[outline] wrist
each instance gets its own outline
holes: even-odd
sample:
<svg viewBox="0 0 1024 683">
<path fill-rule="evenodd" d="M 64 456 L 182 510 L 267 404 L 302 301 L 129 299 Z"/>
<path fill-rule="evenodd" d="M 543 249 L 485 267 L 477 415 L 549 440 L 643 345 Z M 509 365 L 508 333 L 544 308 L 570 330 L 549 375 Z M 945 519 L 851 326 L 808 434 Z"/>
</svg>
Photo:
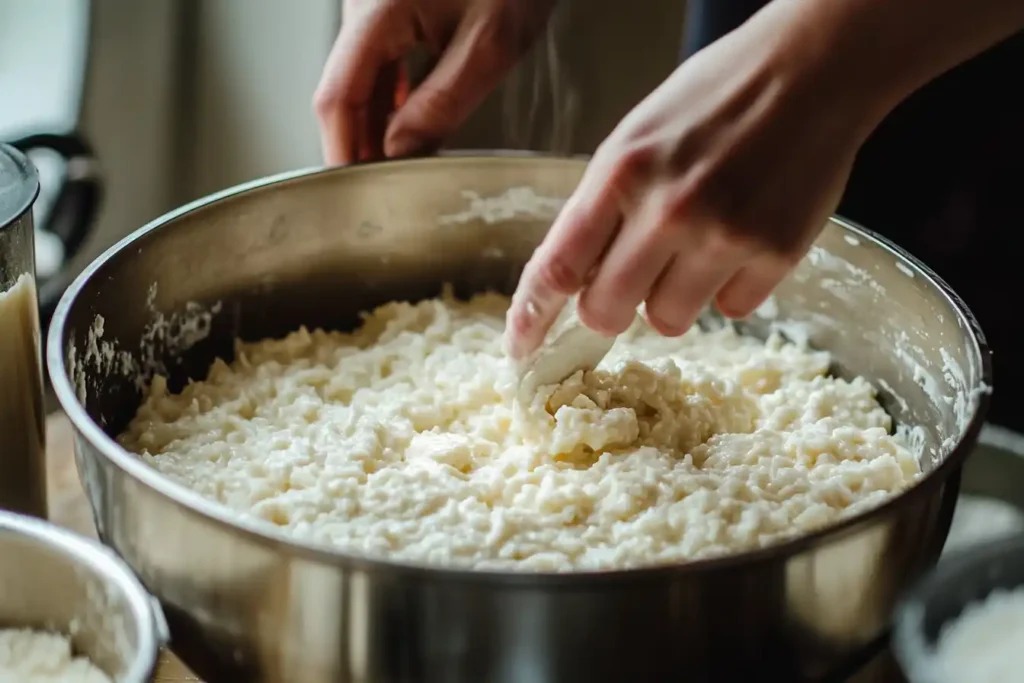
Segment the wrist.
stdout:
<svg viewBox="0 0 1024 683">
<path fill-rule="evenodd" d="M 867 21 L 858 21 L 840 9 L 844 2 L 789 0 L 774 0 L 764 10 L 764 20 L 771 23 L 775 35 L 769 57 L 778 71 L 785 74 L 793 97 L 822 116 L 831 116 L 861 142 L 873 131 L 882 120 L 907 95 L 899 80 L 898 69 L 884 66 L 878 56 L 872 54 L 872 25 Z"/>
</svg>

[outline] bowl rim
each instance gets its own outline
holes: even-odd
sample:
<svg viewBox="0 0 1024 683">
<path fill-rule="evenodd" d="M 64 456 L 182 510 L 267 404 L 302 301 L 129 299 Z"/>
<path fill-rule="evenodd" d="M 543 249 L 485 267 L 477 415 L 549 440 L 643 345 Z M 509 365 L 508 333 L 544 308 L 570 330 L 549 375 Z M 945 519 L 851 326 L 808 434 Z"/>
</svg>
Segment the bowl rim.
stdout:
<svg viewBox="0 0 1024 683">
<path fill-rule="evenodd" d="M 927 637 L 923 630 L 928 609 L 937 593 L 941 593 L 946 586 L 966 575 L 976 574 L 988 564 L 1010 555 L 1024 556 L 1024 533 L 1017 533 L 1010 536 L 980 542 L 953 553 L 917 580 L 900 598 L 894 610 L 892 633 L 892 652 L 901 669 L 913 683 L 931 680 L 934 676 L 928 655 L 934 651 L 935 642 Z M 978 601 L 971 600 L 963 602 L 961 610 Z M 1024 579 L 1017 587 L 1024 588 Z"/>
<path fill-rule="evenodd" d="M 478 162 L 537 162 L 585 164 L 589 157 L 505 150 L 473 151 L 455 150 L 432 157 L 356 163 L 345 166 L 305 168 L 259 178 L 218 191 L 165 213 L 122 238 L 97 257 L 77 276 L 59 300 L 47 337 L 46 361 L 55 395 L 78 434 L 111 464 L 143 486 L 173 502 L 187 514 L 243 535 L 247 541 L 293 556 L 331 565 L 344 564 L 355 570 L 389 572 L 408 577 L 518 585 L 577 588 L 582 584 L 637 582 L 670 577 L 677 574 L 711 572 L 788 557 L 828 540 L 843 538 L 889 514 L 897 506 L 933 492 L 960 466 L 978 437 L 989 403 L 992 384 L 991 351 L 978 321 L 960 297 L 931 269 L 888 239 L 837 215 L 829 219 L 854 237 L 887 251 L 936 289 L 954 311 L 972 343 L 971 354 L 979 360 L 981 388 L 972 402 L 970 419 L 962 435 L 940 464 L 903 492 L 870 509 L 819 530 L 768 546 L 739 553 L 684 562 L 624 569 L 562 572 L 450 567 L 349 553 L 328 544 L 296 540 L 283 531 L 243 517 L 171 480 L 122 447 L 88 416 L 68 378 L 62 343 L 70 312 L 87 283 L 109 262 L 149 233 L 164 229 L 189 214 L 233 198 L 272 187 L 320 177 L 358 173 L 369 167 L 399 168 Z"/>
<path fill-rule="evenodd" d="M 138 630 L 138 642 L 123 679 L 131 683 L 147 681 L 155 669 L 160 649 L 169 642 L 169 633 L 160 604 L 147 590 L 127 563 L 112 549 L 98 542 L 47 521 L 0 509 L 0 534 L 10 534 L 28 539 L 59 553 L 77 566 L 86 568 L 92 574 L 113 582 L 126 601 Z"/>
</svg>

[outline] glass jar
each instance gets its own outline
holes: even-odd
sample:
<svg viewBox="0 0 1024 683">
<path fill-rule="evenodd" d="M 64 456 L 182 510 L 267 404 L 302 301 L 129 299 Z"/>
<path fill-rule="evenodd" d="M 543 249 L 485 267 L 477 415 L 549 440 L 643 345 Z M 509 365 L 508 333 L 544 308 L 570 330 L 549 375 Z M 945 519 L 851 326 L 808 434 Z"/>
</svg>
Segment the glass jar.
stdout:
<svg viewBox="0 0 1024 683">
<path fill-rule="evenodd" d="M 39 312 L 35 275 L 33 205 L 40 189 L 37 171 L 24 155 L 12 147 L 0 143 L 0 508 L 42 518 L 47 516 L 45 452 L 45 420 Z"/>
</svg>

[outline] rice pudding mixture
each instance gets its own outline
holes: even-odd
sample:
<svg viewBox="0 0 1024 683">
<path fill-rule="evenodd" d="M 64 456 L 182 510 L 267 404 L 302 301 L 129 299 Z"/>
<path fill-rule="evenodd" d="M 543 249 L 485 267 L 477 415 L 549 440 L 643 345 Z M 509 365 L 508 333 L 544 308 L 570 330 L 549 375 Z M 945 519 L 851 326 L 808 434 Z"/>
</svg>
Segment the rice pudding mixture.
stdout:
<svg viewBox="0 0 1024 683">
<path fill-rule="evenodd" d="M 73 655 L 70 639 L 60 634 L 24 629 L 0 629 L 0 683 L 112 683 L 110 678 L 86 658 Z"/>
<path fill-rule="evenodd" d="M 119 442 L 169 477 L 244 516 L 281 527 L 297 539 L 332 544 L 356 553 L 462 567 L 565 571 L 633 567 L 738 552 L 812 531 L 876 504 L 911 484 L 920 472 L 915 454 L 891 430 L 891 419 L 876 401 L 874 387 L 862 378 L 847 381 L 827 376 L 829 353 L 809 350 L 772 336 L 766 343 L 726 329 L 709 332 L 695 329 L 678 339 L 663 338 L 640 322 L 621 337 L 598 369 L 540 389 L 531 404 L 516 402 L 517 378 L 501 347 L 507 298 L 489 293 L 462 303 L 447 295 L 418 303 L 390 303 L 365 316 L 365 324 L 352 334 L 299 330 L 282 339 L 238 344 L 234 363 L 214 362 L 205 381 L 193 383 L 174 396 L 159 376 Z"/>
</svg>

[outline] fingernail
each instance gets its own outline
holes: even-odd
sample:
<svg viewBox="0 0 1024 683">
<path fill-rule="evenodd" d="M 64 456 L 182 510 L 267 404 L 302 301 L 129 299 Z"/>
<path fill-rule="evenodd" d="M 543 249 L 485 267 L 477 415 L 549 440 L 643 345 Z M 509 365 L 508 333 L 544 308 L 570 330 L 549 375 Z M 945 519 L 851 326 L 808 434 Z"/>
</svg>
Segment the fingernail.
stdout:
<svg viewBox="0 0 1024 683">
<path fill-rule="evenodd" d="M 503 341 L 506 354 L 514 360 L 520 360 L 529 353 L 527 341 L 529 329 L 537 315 L 537 308 L 533 301 L 528 301 L 523 304 L 514 299 L 506 315 L 506 327 Z"/>
<path fill-rule="evenodd" d="M 524 356 L 523 351 L 522 340 L 507 328 L 503 338 L 503 345 L 505 354 L 514 361 L 518 361 Z"/>
<path fill-rule="evenodd" d="M 517 342 L 510 333 L 506 332 L 503 339 L 503 343 L 504 353 L 513 360 L 519 360 L 519 348 Z"/>
<path fill-rule="evenodd" d="M 503 345 L 505 354 L 514 361 L 518 361 L 522 359 L 526 356 L 526 352 L 522 338 L 518 335 L 513 333 L 507 328 L 503 338 Z"/>
<path fill-rule="evenodd" d="M 399 134 L 385 140 L 385 155 L 390 158 L 394 158 L 408 156 L 417 151 L 422 145 L 422 141 L 413 135 L 403 134 Z"/>
</svg>

